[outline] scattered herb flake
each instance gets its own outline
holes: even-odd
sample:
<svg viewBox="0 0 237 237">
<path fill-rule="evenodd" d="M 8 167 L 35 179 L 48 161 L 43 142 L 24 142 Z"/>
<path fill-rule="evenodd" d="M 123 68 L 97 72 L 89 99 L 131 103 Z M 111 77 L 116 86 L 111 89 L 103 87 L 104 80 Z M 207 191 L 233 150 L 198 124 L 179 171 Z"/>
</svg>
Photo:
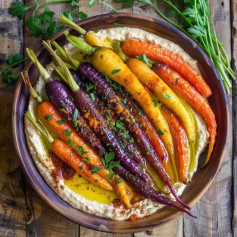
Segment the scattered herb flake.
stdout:
<svg viewBox="0 0 237 237">
<path fill-rule="evenodd" d="M 116 69 L 112 71 L 112 75 L 115 75 L 121 71 L 121 69 Z"/>
<path fill-rule="evenodd" d="M 123 179 L 119 178 L 116 182 L 116 186 L 117 185 L 123 182 Z"/>
<path fill-rule="evenodd" d="M 66 136 L 70 136 L 73 132 L 74 131 L 70 131 L 67 129 L 65 129 L 64 132 Z"/>
<path fill-rule="evenodd" d="M 149 61 L 149 59 L 145 56 L 147 55 L 144 54 L 136 56 L 137 59 L 143 62 L 149 67 L 150 67 L 151 69 L 152 65 Z"/>
<path fill-rule="evenodd" d="M 168 99 L 172 97 L 164 93 L 162 93 L 162 96 L 166 99 Z"/>
<path fill-rule="evenodd" d="M 120 24 L 115 22 L 116 23 L 113 23 L 115 27 L 120 27 Z"/>
<path fill-rule="evenodd" d="M 66 123 L 68 122 L 64 119 L 60 119 L 62 120 L 58 120 L 57 123 L 61 124 Z"/>
<path fill-rule="evenodd" d="M 99 32 L 99 30 L 95 30 L 92 32 L 97 33 Z"/>
<path fill-rule="evenodd" d="M 77 15 L 81 18 L 79 19 L 83 19 L 81 20 L 88 18 L 88 16 L 85 12 L 81 11 L 80 12 L 79 11 Z"/>
<path fill-rule="evenodd" d="M 83 158 L 82 161 L 87 162 L 89 161 L 89 158 Z"/>
<path fill-rule="evenodd" d="M 152 99 L 152 103 L 153 102 L 155 107 L 157 107 L 158 103 L 158 101 L 154 99 Z"/>
<path fill-rule="evenodd" d="M 75 128 L 76 127 L 78 126 L 77 122 L 77 118 L 79 113 L 77 109 L 75 107 L 73 114 L 72 122 Z"/>
<path fill-rule="evenodd" d="M 48 121 L 51 120 L 52 116 L 53 115 L 48 115 L 43 118 Z"/>
<path fill-rule="evenodd" d="M 92 174 L 96 173 L 100 171 L 100 168 L 96 166 L 94 166 L 93 168 L 92 166 L 91 173 Z"/>
<path fill-rule="evenodd" d="M 158 131 L 159 135 L 163 136 L 164 134 L 164 132 L 160 129 L 158 129 Z"/>
</svg>

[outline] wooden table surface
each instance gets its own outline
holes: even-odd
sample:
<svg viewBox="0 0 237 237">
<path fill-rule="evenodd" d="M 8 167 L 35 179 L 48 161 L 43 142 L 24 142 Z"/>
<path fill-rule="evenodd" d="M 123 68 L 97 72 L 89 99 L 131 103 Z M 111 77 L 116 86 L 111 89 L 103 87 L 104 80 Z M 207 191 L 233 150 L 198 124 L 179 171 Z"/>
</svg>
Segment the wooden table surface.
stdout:
<svg viewBox="0 0 237 237">
<path fill-rule="evenodd" d="M 14 150 L 14 147 L 11 130 L 11 112 L 15 86 L 10 86 L 0 81 L 0 197 L 0 236 L 72 236 L 87 236 L 100 237 L 113 235 L 91 230 L 76 224 L 59 214 L 42 201 L 26 180 L 19 166 L 17 155 Z M 229 103 L 233 117 L 233 134 L 228 135 L 229 142 L 227 152 L 222 167 L 213 184 L 204 196 L 191 211 L 199 217 L 196 219 L 191 218 L 185 215 L 174 221 L 153 230 L 134 234 L 122 235 L 127 237 L 158 236 L 237 236 L 237 173 L 236 118 L 237 99 L 236 85 L 234 85 L 233 94 L 228 96 Z M 33 37 L 27 30 L 23 21 L 8 14 L 8 9 L 14 0 L 0 0 L 0 65 L 3 66 L 8 55 L 19 53 L 24 53 L 24 48 L 29 47 L 36 49 L 39 47 L 41 39 Z M 236 73 L 237 65 L 237 0 L 210 0 L 211 8 L 211 13 L 219 38 L 223 42 Z M 122 5 L 111 0 L 107 0 L 106 2 L 111 4 L 120 11 L 125 12 L 132 12 L 144 15 L 157 17 L 153 10 L 143 4 L 135 2 L 133 9 L 122 9 Z M 87 7 L 88 1 L 84 0 L 80 0 L 80 11 L 84 11 L 90 16 L 97 15 L 110 12 L 110 9 L 96 2 L 92 8 Z M 68 5 L 61 4 L 49 7 L 56 12 L 55 17 L 59 17 Z M 26 5 L 34 4 L 34 0 L 25 0 Z"/>
</svg>

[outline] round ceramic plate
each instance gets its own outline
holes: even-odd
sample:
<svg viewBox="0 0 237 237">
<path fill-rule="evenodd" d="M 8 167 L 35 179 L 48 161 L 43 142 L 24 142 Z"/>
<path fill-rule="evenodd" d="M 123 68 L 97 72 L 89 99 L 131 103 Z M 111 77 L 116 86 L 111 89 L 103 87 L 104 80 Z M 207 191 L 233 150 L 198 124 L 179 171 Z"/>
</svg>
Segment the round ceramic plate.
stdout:
<svg viewBox="0 0 237 237">
<path fill-rule="evenodd" d="M 155 19 L 133 14 L 109 14 L 92 17 L 78 23 L 82 27 L 86 30 L 94 30 L 114 27 L 113 23 L 119 23 L 121 27 L 126 26 L 140 28 L 170 40 L 179 45 L 192 57 L 198 61 L 199 68 L 205 80 L 210 87 L 213 93 L 209 100 L 209 102 L 215 114 L 217 122 L 217 132 L 216 143 L 209 164 L 204 168 L 197 171 L 181 197 L 183 201 L 192 207 L 204 194 L 210 186 L 214 179 L 220 168 L 225 154 L 228 130 L 230 129 L 230 123 L 227 100 L 223 85 L 219 76 L 213 64 L 207 56 L 194 41 L 177 29 L 166 23 Z M 29 98 L 29 94 L 23 82 L 19 80 L 15 93 L 12 118 L 13 126 L 13 133 L 15 144 L 19 157 L 22 168 L 33 187 L 44 200 L 52 207 L 60 213 L 75 222 L 86 227 L 101 231 L 117 233 L 130 233 L 148 230 L 173 220 L 180 216 L 183 213 L 171 207 L 164 207 L 154 214 L 150 216 L 140 219 L 134 222 L 126 221 L 116 221 L 104 218 L 84 212 L 71 206 L 60 198 L 54 192 L 46 183 L 36 167 L 29 153 L 26 142 L 24 130 L 24 113 L 27 108 Z M 36 54 L 40 62 L 45 65 L 52 59 L 43 47 L 42 47 L 37 50 Z M 33 84 L 37 81 L 39 75 L 35 66 L 30 61 L 25 69 L 29 74 Z M 52 40 L 56 40 L 61 45 L 67 44 L 63 31 L 52 37 Z M 79 35 L 75 32 L 71 31 L 72 34 Z"/>
</svg>

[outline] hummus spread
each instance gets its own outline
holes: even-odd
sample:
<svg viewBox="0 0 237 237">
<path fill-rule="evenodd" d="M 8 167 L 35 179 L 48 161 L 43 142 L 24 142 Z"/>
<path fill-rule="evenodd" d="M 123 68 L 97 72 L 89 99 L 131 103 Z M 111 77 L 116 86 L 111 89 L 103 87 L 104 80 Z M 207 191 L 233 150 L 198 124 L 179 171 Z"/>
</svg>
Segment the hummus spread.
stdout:
<svg viewBox="0 0 237 237">
<path fill-rule="evenodd" d="M 141 200 L 134 203 L 130 209 L 125 209 L 124 205 L 117 205 L 115 200 L 118 198 L 115 192 L 105 190 L 88 182 L 85 178 L 81 177 L 75 173 L 71 179 L 64 179 L 58 174 L 55 175 L 55 171 L 56 167 L 49 153 L 48 145 L 42 138 L 40 134 L 27 118 L 25 120 L 25 130 L 28 147 L 31 155 L 39 171 L 42 175 L 49 186 L 65 201 L 74 207 L 92 214 L 116 220 L 125 220 L 134 214 L 139 218 L 152 214 L 162 207 L 164 206 L 149 199 Z M 101 37 L 111 40 L 116 40 L 123 41 L 127 39 L 138 39 L 152 43 L 161 45 L 165 48 L 181 56 L 187 61 L 198 71 L 197 62 L 188 55 L 181 47 L 170 41 L 153 34 L 137 28 L 118 27 L 114 28 L 100 30 L 97 34 Z M 195 116 L 198 136 L 196 161 L 205 148 L 209 139 L 209 135 L 207 131 L 207 127 L 203 119 L 196 111 L 192 109 Z M 31 114 L 37 116 L 36 111 L 38 103 L 32 96 L 29 101 L 28 110 Z M 37 92 L 45 97 L 44 82 L 40 77 L 35 88 Z M 178 195 L 181 195 L 185 189 L 185 185 L 181 183 L 175 183 L 174 187 Z M 65 47 L 69 54 L 75 54 L 78 50 L 68 43 Z M 189 172 L 188 179 L 190 181 L 197 168 L 198 161 L 195 165 L 195 169 L 193 172 Z M 48 65 L 47 70 L 52 74 L 52 67 Z M 166 192 L 168 189 L 164 189 Z"/>
</svg>

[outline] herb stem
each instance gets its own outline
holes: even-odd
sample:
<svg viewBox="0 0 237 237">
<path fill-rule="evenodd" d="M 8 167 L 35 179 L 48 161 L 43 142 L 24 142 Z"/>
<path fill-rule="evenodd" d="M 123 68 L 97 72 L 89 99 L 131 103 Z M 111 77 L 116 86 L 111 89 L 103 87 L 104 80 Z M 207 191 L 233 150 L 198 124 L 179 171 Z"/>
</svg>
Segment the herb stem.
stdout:
<svg viewBox="0 0 237 237">
<path fill-rule="evenodd" d="M 104 5 L 108 7 L 112 10 L 112 12 L 116 13 L 118 11 L 116 9 L 109 4 L 108 4 L 101 0 L 96 0 L 99 2 Z"/>
<path fill-rule="evenodd" d="M 13 67 L 29 59 L 29 57 L 25 58 L 24 59 L 10 65 L 3 67 L 1 71 L 0 70 L 0 75 L 5 71 L 8 69 Z"/>
</svg>

